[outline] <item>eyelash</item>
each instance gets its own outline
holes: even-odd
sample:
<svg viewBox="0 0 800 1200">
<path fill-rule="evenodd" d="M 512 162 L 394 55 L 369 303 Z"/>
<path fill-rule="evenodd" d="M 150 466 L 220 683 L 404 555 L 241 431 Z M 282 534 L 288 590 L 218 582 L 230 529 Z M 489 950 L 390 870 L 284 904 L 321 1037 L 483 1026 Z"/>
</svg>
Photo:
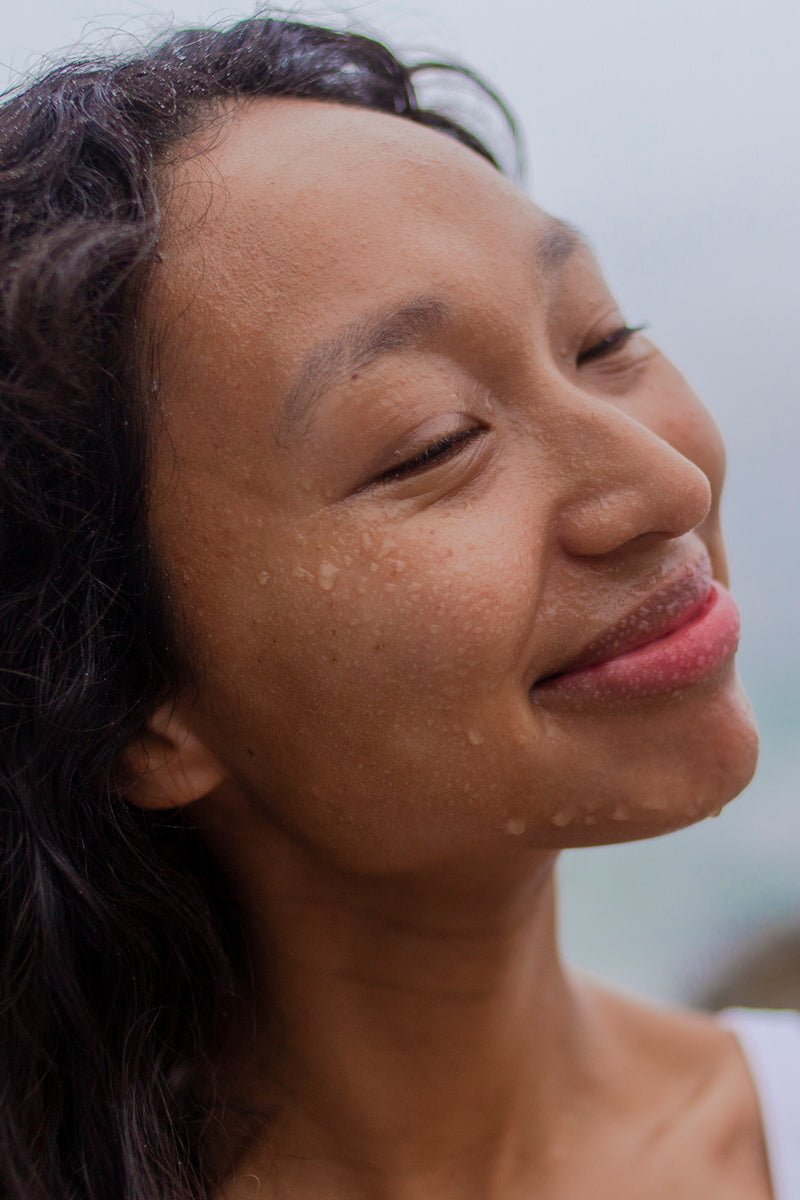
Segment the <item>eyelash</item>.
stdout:
<svg viewBox="0 0 800 1200">
<path fill-rule="evenodd" d="M 625 325 L 615 330 L 596 344 L 578 355 L 576 365 L 580 366 L 589 361 L 593 361 L 623 349 L 633 335 L 647 328 L 646 323 L 632 327 Z"/>
<path fill-rule="evenodd" d="M 427 447 L 420 453 L 409 460 L 382 473 L 375 482 L 382 483 L 390 482 L 423 469 L 433 462 L 441 463 L 463 444 L 484 432 L 483 427 L 474 427 L 444 436 Z"/>
<path fill-rule="evenodd" d="M 412 458 L 384 472 L 376 479 L 376 483 L 388 483 L 424 469 L 433 464 L 441 463 L 451 456 L 461 446 L 486 431 L 481 427 L 473 427 L 442 437 Z M 622 350 L 633 335 L 647 328 L 646 324 L 635 326 L 623 326 L 609 334 L 594 346 L 579 354 L 576 361 L 578 366 L 613 354 Z"/>
</svg>

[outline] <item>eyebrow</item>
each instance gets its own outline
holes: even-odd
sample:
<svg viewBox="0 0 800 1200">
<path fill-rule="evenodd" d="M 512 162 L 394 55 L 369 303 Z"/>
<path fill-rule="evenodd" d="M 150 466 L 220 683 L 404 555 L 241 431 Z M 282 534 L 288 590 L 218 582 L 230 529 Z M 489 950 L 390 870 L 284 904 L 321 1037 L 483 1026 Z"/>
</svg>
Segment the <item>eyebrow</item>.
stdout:
<svg viewBox="0 0 800 1200">
<path fill-rule="evenodd" d="M 286 432 L 290 431 L 317 406 L 324 394 L 382 356 L 410 349 L 432 339 L 453 321 L 453 308 L 443 297 L 431 294 L 417 296 L 397 307 L 361 318 L 346 325 L 336 333 L 313 346 L 304 359 L 293 381 L 281 400 L 279 424 Z M 588 244 L 578 228 L 560 219 L 553 219 L 533 247 L 532 263 L 534 270 L 546 276 L 556 275 L 574 253 Z"/>
</svg>

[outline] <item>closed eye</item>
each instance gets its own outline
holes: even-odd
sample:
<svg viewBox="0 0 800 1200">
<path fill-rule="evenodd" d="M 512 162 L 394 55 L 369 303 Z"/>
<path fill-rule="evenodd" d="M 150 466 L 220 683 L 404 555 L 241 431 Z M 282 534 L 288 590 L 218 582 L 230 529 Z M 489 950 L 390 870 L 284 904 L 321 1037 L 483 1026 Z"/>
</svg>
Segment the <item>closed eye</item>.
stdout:
<svg viewBox="0 0 800 1200">
<path fill-rule="evenodd" d="M 647 328 L 646 323 L 633 327 L 625 325 L 612 332 L 594 345 L 579 353 L 576 361 L 579 366 L 615 353 L 623 349 L 627 344 L 633 335 Z"/>
<path fill-rule="evenodd" d="M 440 464 L 457 454 L 467 443 L 485 431 L 483 427 L 474 427 L 449 434 L 432 443 L 414 457 L 384 471 L 374 480 L 375 484 L 388 483 L 424 470 L 429 467 Z"/>
</svg>

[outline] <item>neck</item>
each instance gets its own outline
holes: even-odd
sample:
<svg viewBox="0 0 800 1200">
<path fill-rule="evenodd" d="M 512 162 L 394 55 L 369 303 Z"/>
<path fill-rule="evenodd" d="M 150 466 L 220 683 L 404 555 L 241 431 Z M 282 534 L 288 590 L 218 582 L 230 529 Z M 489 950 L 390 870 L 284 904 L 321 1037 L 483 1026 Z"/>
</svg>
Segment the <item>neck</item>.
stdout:
<svg viewBox="0 0 800 1200">
<path fill-rule="evenodd" d="M 249 1033 L 224 1060 L 223 1073 L 235 1102 L 265 1118 L 247 1126 L 247 1149 L 238 1156 L 251 1173 L 279 1174 L 296 1193 L 341 1194 L 487 1196 L 504 1192 L 523 1167 L 531 1178 L 561 1151 L 579 1117 L 574 1098 L 590 1092 L 588 1014 L 582 991 L 564 970 L 557 951 L 552 855 L 512 882 L 475 883 L 464 889 L 418 879 L 363 879 L 324 868 L 278 834 L 237 841 L 235 876 L 249 927 L 254 979 L 240 1027 Z"/>
</svg>

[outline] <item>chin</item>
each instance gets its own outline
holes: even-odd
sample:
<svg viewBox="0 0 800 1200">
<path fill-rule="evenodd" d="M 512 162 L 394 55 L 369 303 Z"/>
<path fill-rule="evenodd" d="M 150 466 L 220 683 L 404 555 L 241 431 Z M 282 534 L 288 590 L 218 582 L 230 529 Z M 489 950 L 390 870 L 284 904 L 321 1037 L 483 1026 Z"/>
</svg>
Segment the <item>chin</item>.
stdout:
<svg viewBox="0 0 800 1200">
<path fill-rule="evenodd" d="M 717 815 L 748 786 L 754 775 L 758 759 L 758 734 L 752 708 L 737 676 L 732 675 L 713 690 L 674 695 L 667 704 L 653 705 L 648 716 L 635 722 L 635 737 L 627 739 L 626 748 L 618 741 L 605 758 L 606 770 L 594 773 L 591 804 L 577 803 L 554 815 L 553 846 L 574 847 L 618 843 L 664 835 Z"/>
</svg>

